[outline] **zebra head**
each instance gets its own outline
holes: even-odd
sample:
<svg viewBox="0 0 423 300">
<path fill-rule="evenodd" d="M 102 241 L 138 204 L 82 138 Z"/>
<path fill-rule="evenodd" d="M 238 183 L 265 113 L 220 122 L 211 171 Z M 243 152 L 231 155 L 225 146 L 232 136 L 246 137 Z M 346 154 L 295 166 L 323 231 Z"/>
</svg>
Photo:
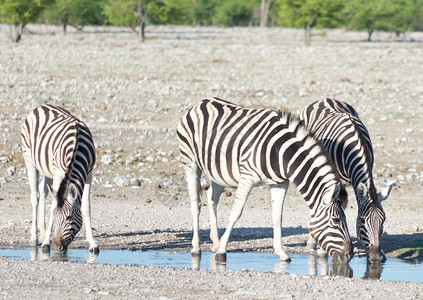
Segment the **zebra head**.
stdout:
<svg viewBox="0 0 423 300">
<path fill-rule="evenodd" d="M 80 193 L 77 187 L 72 183 L 70 183 L 65 192 L 62 199 L 59 199 L 60 196 L 58 192 L 57 199 L 57 205 L 53 212 L 53 219 L 55 230 L 52 241 L 53 250 L 63 253 L 67 251 L 67 248 L 81 228 L 82 226 L 82 219 L 80 203 Z"/>
<path fill-rule="evenodd" d="M 318 242 L 322 249 L 330 255 L 334 264 L 347 264 L 353 255 L 353 249 L 346 221 L 346 217 L 343 209 L 346 205 L 347 201 L 347 195 L 345 189 L 341 188 L 341 184 L 339 183 L 326 190 L 320 200 L 320 204 L 312 215 L 309 228 L 311 236 Z"/>
<path fill-rule="evenodd" d="M 383 231 L 383 225 L 386 218 L 385 213 L 381 205 L 382 201 L 387 199 L 391 191 L 393 183 L 391 184 L 380 192 L 376 194 L 376 191 L 373 185 L 374 193 L 371 192 L 372 188 L 368 189 L 366 185 L 362 183 L 359 183 L 355 190 L 356 197 L 359 205 L 358 216 L 356 222 L 356 226 L 357 236 L 365 248 L 368 254 L 368 260 L 371 262 L 379 262 L 385 260 L 386 258 L 383 252 L 380 248 L 380 237 Z"/>
</svg>

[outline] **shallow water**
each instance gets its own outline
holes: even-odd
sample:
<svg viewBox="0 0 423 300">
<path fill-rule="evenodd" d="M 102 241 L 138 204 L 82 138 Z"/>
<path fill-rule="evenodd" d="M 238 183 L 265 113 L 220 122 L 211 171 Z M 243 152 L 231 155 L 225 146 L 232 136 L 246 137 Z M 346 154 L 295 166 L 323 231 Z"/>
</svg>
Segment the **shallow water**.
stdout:
<svg viewBox="0 0 423 300">
<path fill-rule="evenodd" d="M 389 258 L 383 263 L 367 264 L 366 257 L 354 257 L 348 265 L 332 265 L 330 259 L 318 257 L 311 254 L 290 254 L 291 263 L 279 262 L 276 255 L 269 253 L 235 252 L 227 252 L 227 264 L 217 263 L 210 252 L 203 252 L 201 258 L 193 258 L 189 252 L 156 251 L 102 250 L 98 256 L 90 255 L 86 249 L 69 249 L 66 255 L 54 254 L 45 254 L 35 248 L 2 248 L 0 252 L 0 256 L 12 259 L 47 260 L 86 261 L 92 263 L 101 263 L 125 265 L 130 264 L 144 266 L 149 266 L 179 268 L 208 269 L 220 271 L 231 270 L 251 270 L 265 272 L 286 272 L 299 275 L 316 275 L 320 276 L 337 275 L 358 278 L 403 281 L 423 282 L 423 261 Z"/>
</svg>

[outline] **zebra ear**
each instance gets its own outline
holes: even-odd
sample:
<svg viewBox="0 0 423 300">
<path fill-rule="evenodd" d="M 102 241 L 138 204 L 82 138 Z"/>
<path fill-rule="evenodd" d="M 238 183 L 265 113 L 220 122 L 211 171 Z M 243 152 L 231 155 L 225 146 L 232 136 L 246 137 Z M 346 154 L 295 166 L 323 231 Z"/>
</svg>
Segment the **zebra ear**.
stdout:
<svg viewBox="0 0 423 300">
<path fill-rule="evenodd" d="M 365 184 L 361 183 L 360 182 L 355 190 L 356 197 L 360 204 L 364 204 L 368 199 L 367 193 L 368 195 L 368 190 Z"/>
<path fill-rule="evenodd" d="M 68 199 L 72 200 L 72 201 L 76 200 L 77 196 L 77 190 L 76 186 L 72 183 L 70 183 L 68 187 Z"/>
<path fill-rule="evenodd" d="M 389 196 L 392 190 L 392 187 L 395 186 L 396 182 L 394 181 L 391 181 L 387 182 L 388 186 L 381 190 L 378 194 L 378 201 L 381 202 L 387 199 Z"/>
<path fill-rule="evenodd" d="M 341 189 L 341 185 L 339 183 L 335 185 L 337 186 L 331 187 L 331 188 L 323 197 L 323 202 L 325 205 L 329 205 L 332 201 L 333 202 L 339 201 L 339 194 Z"/>
</svg>

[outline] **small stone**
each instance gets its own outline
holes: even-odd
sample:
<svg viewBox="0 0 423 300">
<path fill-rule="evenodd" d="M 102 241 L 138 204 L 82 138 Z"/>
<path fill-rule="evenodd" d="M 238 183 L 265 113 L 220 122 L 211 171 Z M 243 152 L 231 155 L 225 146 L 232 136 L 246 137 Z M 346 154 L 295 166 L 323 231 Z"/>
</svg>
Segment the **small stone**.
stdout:
<svg viewBox="0 0 423 300">
<path fill-rule="evenodd" d="M 201 187 L 202 190 L 208 190 L 210 186 L 210 184 L 203 184 Z"/>
<path fill-rule="evenodd" d="M 7 163 L 11 161 L 11 159 L 7 156 L 0 156 L 0 162 L 5 163 Z"/>
<path fill-rule="evenodd" d="M 148 198 L 144 201 L 147 203 L 151 203 L 153 201 L 149 198 Z"/>
<path fill-rule="evenodd" d="M 114 159 L 112 155 L 110 155 L 106 154 L 105 156 L 104 154 L 101 160 L 103 164 L 110 165 L 113 163 Z"/>
<path fill-rule="evenodd" d="M 14 166 L 10 166 L 12 167 L 7 168 L 7 175 L 12 176 L 16 173 L 16 167 Z"/>
<path fill-rule="evenodd" d="M 114 178 L 114 182 L 117 186 L 121 187 L 125 187 L 130 186 L 130 180 L 128 178 L 121 176 L 119 176 Z"/>
<path fill-rule="evenodd" d="M 230 191 L 225 191 L 224 195 L 225 193 L 225 197 L 229 197 L 232 196 L 232 192 Z"/>
</svg>

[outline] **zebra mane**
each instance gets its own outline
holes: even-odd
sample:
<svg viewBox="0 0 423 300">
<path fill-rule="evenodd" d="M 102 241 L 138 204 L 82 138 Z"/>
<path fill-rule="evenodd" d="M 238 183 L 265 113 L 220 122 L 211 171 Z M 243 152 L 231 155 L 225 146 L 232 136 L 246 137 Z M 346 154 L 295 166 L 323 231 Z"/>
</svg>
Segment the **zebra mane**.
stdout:
<svg viewBox="0 0 423 300">
<path fill-rule="evenodd" d="M 62 208 L 64 204 L 65 200 L 65 193 L 67 190 L 68 185 L 70 181 L 70 172 L 73 167 L 77 151 L 78 139 L 78 132 L 79 128 L 78 124 L 79 120 L 70 115 L 74 120 L 73 121 L 75 128 L 74 143 L 72 146 L 73 149 L 72 158 L 67 166 L 66 171 L 65 177 L 62 180 L 60 184 L 59 188 L 57 192 L 57 207 Z"/>
<path fill-rule="evenodd" d="M 291 131 L 296 134 L 297 138 L 298 138 L 304 142 L 304 147 L 308 149 L 312 155 L 318 159 L 324 159 L 325 164 L 328 171 L 333 174 L 334 178 L 337 182 L 341 182 L 341 179 L 334 163 L 330 157 L 329 153 L 320 140 L 316 138 L 314 133 L 307 129 L 305 125 L 303 120 L 301 120 L 299 116 L 293 113 L 286 111 L 277 111 L 279 118 L 280 116 L 281 121 L 286 123 Z M 341 184 L 341 190 L 339 196 L 343 208 L 346 208 L 348 200 L 347 192 L 346 191 L 344 185 Z"/>
<path fill-rule="evenodd" d="M 378 201 L 377 191 L 375 185 L 374 185 L 372 169 L 370 158 L 370 154 L 369 156 L 370 151 L 366 141 L 364 137 L 364 135 L 360 128 L 357 124 L 356 118 L 351 116 L 352 115 L 348 114 L 350 120 L 354 127 L 356 133 L 357 133 L 359 140 L 361 144 L 364 149 L 364 154 L 365 160 L 367 167 L 368 173 L 368 177 L 370 198 L 374 205 L 376 205 Z"/>
</svg>

